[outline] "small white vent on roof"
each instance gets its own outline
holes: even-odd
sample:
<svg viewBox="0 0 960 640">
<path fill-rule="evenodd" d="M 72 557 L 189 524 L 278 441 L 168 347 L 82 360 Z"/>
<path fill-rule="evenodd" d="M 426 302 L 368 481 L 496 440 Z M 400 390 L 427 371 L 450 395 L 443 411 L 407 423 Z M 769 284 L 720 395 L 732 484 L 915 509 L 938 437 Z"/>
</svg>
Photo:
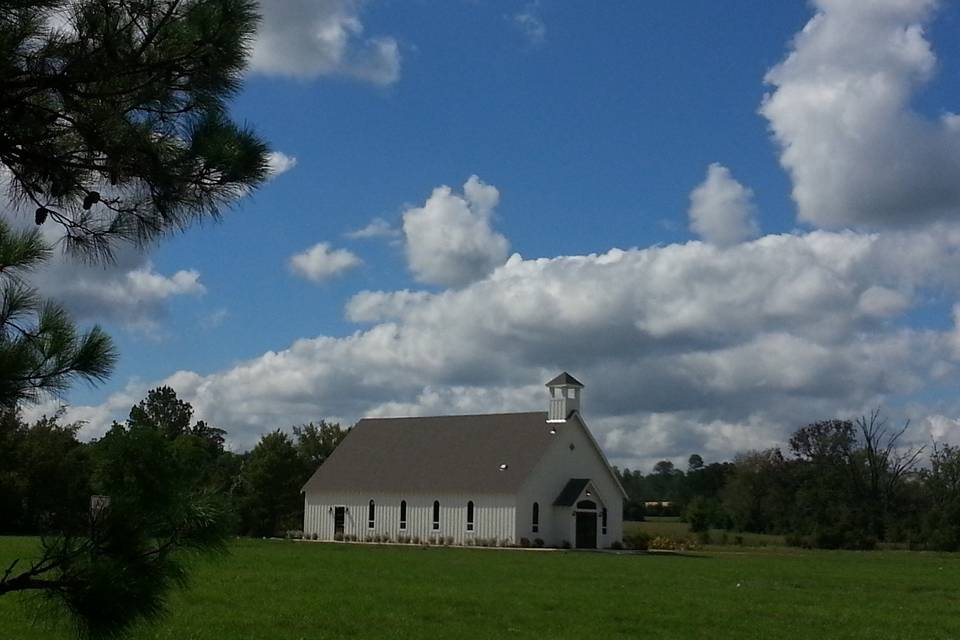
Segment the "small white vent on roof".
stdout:
<svg viewBox="0 0 960 640">
<path fill-rule="evenodd" d="M 499 465 L 499 470 L 503 471 L 504 470 L 508 469 L 508 464 L 504 463 L 503 463 Z"/>
</svg>

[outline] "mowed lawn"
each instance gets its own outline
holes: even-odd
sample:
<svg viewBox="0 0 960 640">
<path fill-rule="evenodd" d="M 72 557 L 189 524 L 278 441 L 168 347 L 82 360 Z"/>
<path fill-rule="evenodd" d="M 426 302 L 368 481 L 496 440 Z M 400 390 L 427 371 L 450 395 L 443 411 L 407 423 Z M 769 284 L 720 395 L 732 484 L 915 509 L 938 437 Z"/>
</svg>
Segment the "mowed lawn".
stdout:
<svg viewBox="0 0 960 640">
<path fill-rule="evenodd" d="M 197 564 L 192 588 L 172 598 L 172 614 L 161 623 L 136 632 L 135 638 L 190 640 L 357 638 L 773 638 L 864 638 L 960 638 L 960 555 L 901 552 L 834 552 L 779 549 L 714 551 L 691 555 L 626 554 L 403 547 L 245 540 L 234 543 L 229 557 Z M 29 625 L 29 601 L 0 596 L 0 639 L 20 640 L 69 638 L 69 633 Z M 36 541 L 22 538 L 0 538 L 0 565 L 5 567 L 16 554 L 28 553 Z"/>
</svg>

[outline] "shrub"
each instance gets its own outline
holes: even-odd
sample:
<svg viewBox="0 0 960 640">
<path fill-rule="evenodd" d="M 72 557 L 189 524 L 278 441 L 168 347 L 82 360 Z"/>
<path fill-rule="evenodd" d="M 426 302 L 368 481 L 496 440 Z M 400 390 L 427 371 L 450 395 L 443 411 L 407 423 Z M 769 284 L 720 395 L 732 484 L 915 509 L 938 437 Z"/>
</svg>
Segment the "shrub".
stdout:
<svg viewBox="0 0 960 640">
<path fill-rule="evenodd" d="M 315 541 L 319 539 L 318 532 L 317 534 L 316 532 L 312 534 L 311 539 Z"/>
<path fill-rule="evenodd" d="M 661 550 L 682 551 L 695 550 L 699 548 L 698 544 L 686 539 L 681 539 L 677 540 L 666 536 L 656 536 L 649 542 L 649 549 Z"/>
<path fill-rule="evenodd" d="M 650 545 L 651 537 L 649 534 L 643 531 L 635 531 L 624 536 L 623 542 L 627 548 L 637 550 L 648 550 Z"/>
<path fill-rule="evenodd" d="M 475 539 L 471 538 L 469 538 L 465 541 L 465 545 L 468 546 L 474 546 L 475 542 Z"/>
<path fill-rule="evenodd" d="M 657 550 L 677 550 L 677 544 L 673 539 L 666 536 L 657 536 L 650 540 L 649 548 Z"/>
<path fill-rule="evenodd" d="M 303 532 L 299 530 L 286 530 L 285 535 L 286 539 L 300 539 L 304 538 Z"/>
<path fill-rule="evenodd" d="M 697 532 L 697 540 L 698 544 L 705 545 L 711 544 L 711 535 L 709 529 L 705 529 Z"/>
<path fill-rule="evenodd" d="M 624 548 L 622 543 L 618 540 L 614 540 L 610 545 L 609 549 L 616 550 L 621 550 Z"/>
<path fill-rule="evenodd" d="M 535 538 L 533 542 L 535 547 L 540 548 L 544 547 L 545 543 L 543 539 L 538 537 L 539 538 Z"/>
<path fill-rule="evenodd" d="M 334 540 L 339 542 L 344 540 L 344 537 L 342 533 L 336 533 L 334 536 Z"/>
<path fill-rule="evenodd" d="M 412 539 L 413 544 L 420 544 L 421 542 L 421 540 L 419 536 L 414 536 Z"/>
<path fill-rule="evenodd" d="M 521 537 L 520 542 L 520 547 L 524 548 L 528 548 L 532 545 L 531 544 L 529 539 L 525 537 Z"/>
<path fill-rule="evenodd" d="M 564 549 L 571 549 L 571 543 L 567 540 L 563 540 L 561 543 L 561 548 Z"/>
<path fill-rule="evenodd" d="M 448 545 L 453 545 L 454 543 L 454 538 L 451 536 L 447 536 L 445 539 L 445 544 Z"/>
</svg>

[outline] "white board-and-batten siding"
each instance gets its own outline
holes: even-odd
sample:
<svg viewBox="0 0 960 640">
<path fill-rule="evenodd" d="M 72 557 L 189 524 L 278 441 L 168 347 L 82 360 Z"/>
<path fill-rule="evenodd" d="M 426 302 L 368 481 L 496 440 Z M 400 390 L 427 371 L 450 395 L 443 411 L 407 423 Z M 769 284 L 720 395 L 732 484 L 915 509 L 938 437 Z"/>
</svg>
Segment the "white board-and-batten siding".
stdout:
<svg viewBox="0 0 960 640">
<path fill-rule="evenodd" d="M 516 515 L 515 500 L 512 496 L 451 494 L 421 495 L 375 494 L 353 493 L 345 494 L 306 492 L 305 500 L 304 536 L 311 537 L 316 533 L 318 540 L 334 540 L 334 509 L 339 506 L 346 507 L 343 536 L 356 536 L 357 540 L 363 541 L 369 536 L 387 536 L 394 542 L 401 535 L 420 538 L 425 541 L 433 537 L 453 538 L 453 544 L 464 545 L 470 539 L 493 539 L 516 543 Z M 467 531 L 467 505 L 471 500 L 474 504 L 474 531 Z M 440 529 L 433 529 L 433 501 L 440 502 Z M 400 504 L 406 500 L 406 529 L 400 529 Z M 369 501 L 374 500 L 374 527 L 369 526 Z"/>
</svg>

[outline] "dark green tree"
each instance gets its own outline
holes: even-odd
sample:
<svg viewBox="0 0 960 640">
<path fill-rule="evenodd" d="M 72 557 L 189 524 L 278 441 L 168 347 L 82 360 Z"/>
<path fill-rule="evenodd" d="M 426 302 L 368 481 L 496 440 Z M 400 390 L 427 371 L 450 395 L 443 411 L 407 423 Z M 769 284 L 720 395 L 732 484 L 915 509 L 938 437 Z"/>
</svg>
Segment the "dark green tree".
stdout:
<svg viewBox="0 0 960 640">
<path fill-rule="evenodd" d="M 142 426 L 156 430 L 169 440 L 173 440 L 182 435 L 190 433 L 193 414 L 193 408 L 189 403 L 178 398 L 175 390 L 167 385 L 148 391 L 147 397 L 131 409 L 127 423 L 131 426 Z M 201 429 L 206 432 L 208 428 L 204 423 Z"/>
<path fill-rule="evenodd" d="M 270 536 L 279 534 L 286 528 L 299 528 L 302 524 L 303 499 L 300 490 L 312 471 L 298 454 L 297 449 L 289 435 L 278 429 L 263 436 L 245 460 L 240 477 L 243 494 L 241 501 L 241 518 L 246 532 L 258 536 Z"/>
<path fill-rule="evenodd" d="M 328 423 L 324 420 L 320 420 L 318 424 L 312 422 L 302 425 L 293 427 L 293 431 L 296 442 L 296 447 L 298 454 L 309 469 L 314 470 L 324 462 L 346 436 L 350 429 L 342 429 L 338 423 Z"/>
<path fill-rule="evenodd" d="M 109 337 L 97 326 L 85 332 L 79 332 L 64 309 L 53 302 L 41 298 L 36 290 L 23 280 L 26 275 L 49 257 L 49 251 L 36 231 L 15 232 L 0 219 L 0 357 L 0 407 L 10 409 L 19 403 L 35 401 L 45 394 L 62 392 L 77 381 L 97 382 L 106 378 L 112 370 L 116 359 L 116 353 Z"/>
<path fill-rule="evenodd" d="M 255 0 L 0 0 L 0 181 L 7 189 L 4 216 L 28 209 L 37 225 L 59 224 L 66 249 L 89 260 L 109 260 L 117 241 L 143 244 L 200 220 L 217 217 L 224 207 L 260 184 L 267 174 L 267 149 L 252 131 L 230 119 L 225 106 L 237 90 L 257 21 Z M 62 536 L 46 538 L 41 560 L 24 567 L 15 562 L 0 575 L 0 594 L 23 590 L 39 590 L 69 611 L 82 633 L 108 635 L 160 614 L 168 587 L 183 581 L 180 551 L 217 549 L 223 544 L 225 518 L 214 500 L 164 485 L 170 477 L 142 455 L 143 466 L 108 463 L 116 452 L 150 451 L 161 460 L 181 461 L 178 442 L 146 427 L 119 427 L 99 459 L 101 484 L 109 497 L 109 507 L 97 509 L 82 535 L 65 529 Z M 11 407 L 47 391 L 61 391 L 78 380 L 101 380 L 112 370 L 114 355 L 110 341 L 98 328 L 79 335 L 64 312 L 10 276 L 41 261 L 46 254 L 37 234 L 10 234 L 4 224 L 0 245 L 3 303 L 0 313 L 0 406 Z M 124 483 L 108 483 L 117 467 L 129 474 Z"/>
<path fill-rule="evenodd" d="M 21 533 L 40 534 L 67 529 L 75 529 L 83 525 L 85 512 L 91 492 L 90 483 L 90 463 L 88 449 L 76 438 L 81 424 L 60 425 L 58 416 L 42 418 L 23 429 L 15 450 L 16 460 L 15 469 L 20 481 L 23 516 L 21 523 Z"/>
<path fill-rule="evenodd" d="M 901 447 L 900 440 L 909 427 L 909 420 L 899 429 L 889 428 L 887 419 L 880 415 L 880 410 L 876 409 L 869 415 L 859 417 L 855 422 L 859 437 L 858 450 L 853 459 L 855 496 L 863 503 L 867 532 L 878 540 L 886 540 L 887 529 L 893 514 L 893 507 L 903 489 L 906 476 L 912 472 L 925 447 Z"/>
<path fill-rule="evenodd" d="M 657 462 L 654 466 L 653 471 L 654 474 L 664 476 L 669 476 L 675 473 L 675 468 L 673 462 L 666 460 L 662 460 Z"/>
<path fill-rule="evenodd" d="M 729 515 L 735 528 L 739 530 L 768 533 L 785 531 L 791 513 L 793 492 L 790 483 L 790 466 L 778 448 L 761 451 L 750 451 L 735 457 L 735 469 L 722 491 L 723 509 Z"/>
<path fill-rule="evenodd" d="M 145 243 L 172 230 L 184 229 L 194 221 L 218 216 L 222 208 L 260 183 L 267 173 L 267 149 L 251 130 L 230 120 L 225 105 L 238 89 L 257 21 L 255 0 L 0 0 L 0 171 L 7 170 L 12 200 L 33 212 L 36 224 L 57 223 L 64 229 L 66 248 L 91 259 L 109 259 L 116 240 Z"/>
<path fill-rule="evenodd" d="M 948 445 L 934 446 L 930 459 L 930 467 L 920 474 L 924 483 L 929 505 L 924 524 L 924 537 L 931 548 L 948 551 L 960 551 L 960 447 Z"/>
<path fill-rule="evenodd" d="M 77 516 L 57 526 L 57 535 L 42 538 L 41 558 L 23 567 L 14 562 L 0 579 L 0 595 L 13 591 L 39 591 L 51 603 L 69 612 L 82 636 L 110 636 L 164 613 L 169 588 L 186 583 L 185 560 L 193 553 L 223 551 L 231 522 L 227 497 L 211 489 L 205 481 L 208 473 L 206 448 L 191 432 L 172 439 L 160 428 L 141 423 L 115 424 L 104 437 L 89 446 L 89 487 L 71 505 L 69 513 Z M 32 428 L 47 440 L 56 432 L 55 425 L 43 420 Z M 58 466 L 41 442 L 47 470 L 37 469 L 37 474 L 56 473 Z M 50 477 L 27 477 L 26 488 L 48 486 Z"/>
</svg>

